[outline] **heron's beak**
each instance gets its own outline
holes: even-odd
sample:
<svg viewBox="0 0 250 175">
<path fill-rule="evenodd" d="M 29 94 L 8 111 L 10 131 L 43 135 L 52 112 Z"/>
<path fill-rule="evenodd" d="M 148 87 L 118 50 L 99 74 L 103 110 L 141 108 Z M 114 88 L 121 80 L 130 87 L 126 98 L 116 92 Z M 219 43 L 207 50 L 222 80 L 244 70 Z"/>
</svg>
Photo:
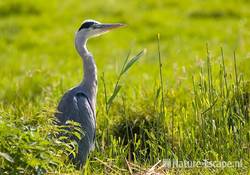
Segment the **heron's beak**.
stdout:
<svg viewBox="0 0 250 175">
<path fill-rule="evenodd" d="M 103 31 L 110 31 L 110 30 L 122 27 L 125 27 L 127 25 L 119 23 L 115 23 L 113 24 L 96 24 L 95 23 L 94 28 L 99 29 Z"/>
</svg>

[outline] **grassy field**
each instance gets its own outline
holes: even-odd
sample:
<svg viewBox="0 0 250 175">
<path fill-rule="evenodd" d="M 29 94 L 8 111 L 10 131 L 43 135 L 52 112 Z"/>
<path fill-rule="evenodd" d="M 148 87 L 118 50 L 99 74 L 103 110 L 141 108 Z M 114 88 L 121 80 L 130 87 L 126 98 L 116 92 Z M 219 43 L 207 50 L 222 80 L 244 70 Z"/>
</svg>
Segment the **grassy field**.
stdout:
<svg viewBox="0 0 250 175">
<path fill-rule="evenodd" d="M 40 174 L 49 173 L 60 174 L 64 173 L 75 174 L 130 174 L 152 172 L 175 174 L 248 174 L 250 170 L 250 78 L 250 2 L 246 0 L 147 0 L 107 1 L 37 0 L 1 0 L 0 5 L 0 145 L 0 174 Z M 56 107 L 63 93 L 80 82 L 82 78 L 82 64 L 74 46 L 74 33 L 84 19 L 93 19 L 103 22 L 119 22 L 127 24 L 127 27 L 91 40 L 88 47 L 94 56 L 98 67 L 97 127 L 96 142 L 96 150 L 92 152 L 84 170 L 79 172 L 65 159 L 72 148 L 70 143 L 64 143 L 54 137 L 60 129 L 52 124 Z M 164 160 L 205 161 L 242 161 L 242 167 L 211 168 L 162 168 Z M 147 52 L 121 78 L 119 83 L 122 87 L 107 112 L 105 93 L 110 97 L 123 64 L 129 52 L 131 58 L 145 48 Z M 160 33 L 159 44 L 157 37 Z"/>
</svg>

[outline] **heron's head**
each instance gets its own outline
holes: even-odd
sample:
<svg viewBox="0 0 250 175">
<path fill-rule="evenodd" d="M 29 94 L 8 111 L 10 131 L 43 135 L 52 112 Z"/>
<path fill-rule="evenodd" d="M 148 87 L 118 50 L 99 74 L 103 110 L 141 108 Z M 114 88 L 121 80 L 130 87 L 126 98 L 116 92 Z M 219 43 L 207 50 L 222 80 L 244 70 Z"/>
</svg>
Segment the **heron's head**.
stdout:
<svg viewBox="0 0 250 175">
<path fill-rule="evenodd" d="M 99 36 L 114 29 L 125 26 L 124 24 L 116 23 L 101 23 L 94 20 L 85 20 L 81 25 L 76 34 L 76 37 L 81 37 L 81 36 L 85 38 L 86 39 Z"/>
</svg>

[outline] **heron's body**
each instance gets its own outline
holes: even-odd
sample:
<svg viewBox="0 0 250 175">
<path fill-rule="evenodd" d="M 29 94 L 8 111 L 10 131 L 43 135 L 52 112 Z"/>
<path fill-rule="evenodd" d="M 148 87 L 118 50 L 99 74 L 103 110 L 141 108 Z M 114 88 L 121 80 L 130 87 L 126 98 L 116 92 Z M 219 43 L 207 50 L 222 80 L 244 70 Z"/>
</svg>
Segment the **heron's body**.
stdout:
<svg viewBox="0 0 250 175">
<path fill-rule="evenodd" d="M 76 49 L 81 57 L 82 57 L 84 70 L 83 81 L 79 85 L 65 93 L 60 102 L 58 106 L 58 113 L 56 113 L 56 116 L 60 125 L 65 125 L 68 120 L 72 120 L 76 122 L 80 123 L 82 129 L 85 135 L 80 139 L 76 139 L 78 146 L 78 150 L 77 157 L 73 158 L 73 162 L 80 168 L 85 162 L 87 158 L 90 151 L 94 149 L 95 134 L 96 128 L 96 105 L 97 83 L 97 70 L 96 65 L 94 59 L 92 55 L 87 49 L 86 44 L 88 39 L 92 37 L 97 36 L 106 32 L 113 28 L 121 27 L 121 24 L 102 24 L 98 22 L 91 20 L 86 20 L 82 25 L 78 31 L 76 35 L 75 41 L 75 45 Z"/>
<path fill-rule="evenodd" d="M 91 104 L 89 97 L 87 97 L 86 93 L 82 87 L 78 85 L 78 87 L 72 89 L 67 92 L 63 97 L 59 104 L 58 109 L 59 113 L 57 115 L 58 121 L 59 119 L 60 124 L 66 124 L 67 120 L 72 120 L 81 124 L 81 128 L 83 129 L 84 134 L 82 139 L 80 140 L 77 139 L 78 145 L 78 150 L 77 157 L 73 158 L 73 162 L 78 166 L 80 166 L 85 163 L 85 162 L 90 151 L 94 149 L 95 129 L 96 128 L 95 123 L 96 123 L 95 112 Z"/>
</svg>

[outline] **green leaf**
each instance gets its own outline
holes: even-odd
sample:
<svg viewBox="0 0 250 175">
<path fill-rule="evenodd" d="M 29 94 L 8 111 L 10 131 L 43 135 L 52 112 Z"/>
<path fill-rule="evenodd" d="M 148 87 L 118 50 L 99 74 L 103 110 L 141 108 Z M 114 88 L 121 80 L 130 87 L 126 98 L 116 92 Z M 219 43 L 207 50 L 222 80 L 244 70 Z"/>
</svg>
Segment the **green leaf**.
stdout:
<svg viewBox="0 0 250 175">
<path fill-rule="evenodd" d="M 112 96 L 110 97 L 108 101 L 108 105 L 111 105 L 114 99 L 117 95 L 119 92 L 121 88 L 121 86 L 119 85 L 117 85 L 114 90 Z"/>
<path fill-rule="evenodd" d="M 128 71 L 128 70 L 135 62 L 139 60 L 139 58 L 143 56 L 145 54 L 146 50 L 145 48 L 144 50 L 143 50 L 134 57 L 126 64 L 124 69 L 122 70 L 121 75 Z"/>
</svg>

